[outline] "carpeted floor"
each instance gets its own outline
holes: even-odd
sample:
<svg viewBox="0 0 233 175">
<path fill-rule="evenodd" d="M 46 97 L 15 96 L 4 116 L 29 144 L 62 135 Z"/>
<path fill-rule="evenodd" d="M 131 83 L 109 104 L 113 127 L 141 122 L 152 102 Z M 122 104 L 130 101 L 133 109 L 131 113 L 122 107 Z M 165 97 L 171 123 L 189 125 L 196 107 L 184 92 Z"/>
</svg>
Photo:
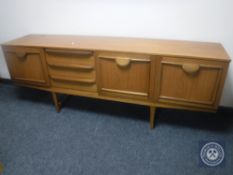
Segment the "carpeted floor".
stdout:
<svg viewBox="0 0 233 175">
<path fill-rule="evenodd" d="M 51 100 L 51 96 L 46 92 L 16 87 L 4 84 L 0 86 L 0 160 L 5 166 L 3 175 L 105 175 L 109 174 L 114 175 L 176 175 L 211 175 L 217 175 L 221 174 L 228 175 L 233 175 L 233 110 L 222 108 L 215 114 L 209 113 L 192 112 L 175 110 L 161 109 L 156 119 L 156 128 L 153 130 L 149 129 L 148 108 L 141 106 L 119 103 L 95 100 L 86 98 L 72 97 L 66 104 L 60 113 L 56 112 Z M 204 140 L 211 141 L 220 140 L 225 143 L 225 163 L 223 166 L 210 168 L 200 166 L 199 155 L 199 142 Z"/>
</svg>

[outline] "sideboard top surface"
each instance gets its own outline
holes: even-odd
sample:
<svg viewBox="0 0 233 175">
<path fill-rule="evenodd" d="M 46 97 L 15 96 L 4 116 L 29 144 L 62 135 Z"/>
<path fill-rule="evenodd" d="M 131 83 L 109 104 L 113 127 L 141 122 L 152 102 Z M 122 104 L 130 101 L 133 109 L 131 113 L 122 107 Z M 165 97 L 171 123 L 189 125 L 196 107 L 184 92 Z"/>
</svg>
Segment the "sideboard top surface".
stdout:
<svg viewBox="0 0 233 175">
<path fill-rule="evenodd" d="M 222 61 L 230 61 L 228 54 L 220 43 L 196 42 L 191 41 L 171 40 L 150 39 L 134 38 L 111 37 L 89 36 L 83 36 L 61 35 L 29 35 L 22 37 L 3 44 L 3 45 L 8 46 L 15 46 L 38 47 L 54 48 L 65 49 L 79 49 L 83 50 L 106 51 L 113 51 L 135 53 L 139 53 L 155 55 L 175 56 L 180 57 L 190 57 L 199 58 L 212 59 Z"/>
</svg>

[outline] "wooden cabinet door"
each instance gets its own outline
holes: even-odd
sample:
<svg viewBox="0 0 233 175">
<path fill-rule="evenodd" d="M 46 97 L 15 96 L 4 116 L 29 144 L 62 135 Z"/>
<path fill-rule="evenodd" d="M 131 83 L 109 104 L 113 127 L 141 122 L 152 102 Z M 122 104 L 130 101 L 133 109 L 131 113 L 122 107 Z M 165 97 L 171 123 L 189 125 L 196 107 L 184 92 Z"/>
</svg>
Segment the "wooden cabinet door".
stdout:
<svg viewBox="0 0 233 175">
<path fill-rule="evenodd" d="M 19 83 L 28 84 L 32 84 L 44 86 L 48 85 L 48 75 L 46 67 L 44 53 L 42 49 L 35 48 L 15 47 L 4 47 L 4 51 L 6 58 L 7 63 L 12 80 Z"/>
<path fill-rule="evenodd" d="M 133 98 L 148 99 L 150 95 L 150 86 L 151 64 L 151 60 L 149 56 L 131 55 L 124 55 L 115 53 L 117 54 L 100 54 L 97 61 L 98 65 L 98 73 L 100 93 L 110 95 L 114 95 L 120 97 L 128 97 Z"/>
<path fill-rule="evenodd" d="M 220 62 L 199 60 L 195 59 L 195 60 L 190 59 L 174 58 L 165 57 L 162 60 L 160 67 L 160 76 L 158 92 L 158 101 L 164 103 L 169 104 L 175 104 L 180 105 L 201 107 L 214 109 L 217 108 L 219 98 L 225 77 L 225 64 Z"/>
</svg>

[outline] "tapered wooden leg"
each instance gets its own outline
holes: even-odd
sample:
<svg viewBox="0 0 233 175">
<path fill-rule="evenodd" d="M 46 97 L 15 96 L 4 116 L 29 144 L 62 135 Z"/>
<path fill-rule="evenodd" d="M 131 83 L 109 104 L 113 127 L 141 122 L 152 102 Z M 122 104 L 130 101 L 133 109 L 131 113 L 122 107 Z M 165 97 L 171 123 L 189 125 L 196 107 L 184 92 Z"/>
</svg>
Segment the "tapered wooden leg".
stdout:
<svg viewBox="0 0 233 175">
<path fill-rule="evenodd" d="M 153 129 L 155 124 L 154 125 L 155 121 L 155 115 L 156 107 L 154 107 L 150 106 L 150 128 Z"/>
<path fill-rule="evenodd" d="M 61 102 L 59 102 L 57 95 L 55 92 L 52 92 L 52 96 L 55 107 L 57 112 L 60 112 L 61 108 Z"/>
<path fill-rule="evenodd" d="M 2 163 L 0 161 L 0 174 L 2 174 L 4 169 L 4 167 Z"/>
</svg>

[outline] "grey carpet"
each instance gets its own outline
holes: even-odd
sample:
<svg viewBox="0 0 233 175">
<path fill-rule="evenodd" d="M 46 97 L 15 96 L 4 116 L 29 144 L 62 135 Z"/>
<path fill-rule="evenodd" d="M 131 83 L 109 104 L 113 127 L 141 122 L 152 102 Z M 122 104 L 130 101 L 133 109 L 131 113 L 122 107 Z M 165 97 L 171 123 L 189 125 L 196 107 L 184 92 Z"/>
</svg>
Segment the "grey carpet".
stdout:
<svg viewBox="0 0 233 175">
<path fill-rule="evenodd" d="M 61 112 L 57 113 L 52 103 L 50 93 L 24 88 L 15 87 L 11 85 L 0 85 L 0 161 L 4 163 L 5 168 L 4 175 L 101 175 L 109 174 L 116 175 L 134 174 L 135 175 L 149 175 L 153 174 L 160 175 L 192 175 L 196 174 L 203 175 L 217 175 L 221 174 L 228 175 L 233 175 L 233 111 L 230 109 L 220 109 L 217 114 L 163 109 L 160 110 L 156 119 L 156 126 L 154 130 L 149 129 L 149 120 L 148 116 L 149 112 L 146 107 L 121 103 L 110 102 L 78 97 L 72 97 L 65 105 Z M 224 166 L 212 168 L 200 167 L 199 162 L 199 140 L 221 140 L 225 142 L 226 161 Z"/>
</svg>

